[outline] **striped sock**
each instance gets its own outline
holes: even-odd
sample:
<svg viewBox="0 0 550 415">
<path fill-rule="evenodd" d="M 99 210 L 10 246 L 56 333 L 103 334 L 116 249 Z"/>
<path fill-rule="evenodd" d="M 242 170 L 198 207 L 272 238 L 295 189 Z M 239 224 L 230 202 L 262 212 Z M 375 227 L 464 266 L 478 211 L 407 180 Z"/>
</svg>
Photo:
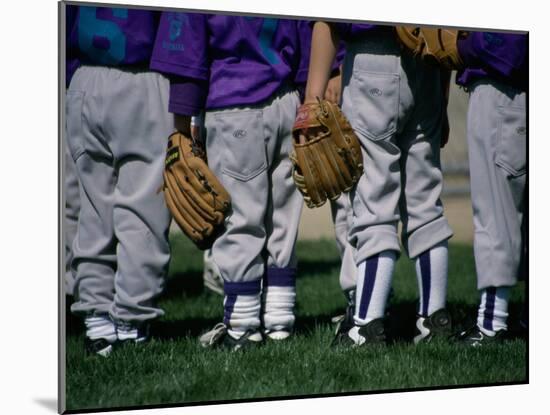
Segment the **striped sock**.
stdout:
<svg viewBox="0 0 550 415">
<path fill-rule="evenodd" d="M 420 297 L 419 301 L 418 314 L 424 317 L 428 317 L 436 311 L 445 307 L 446 301 L 448 266 L 448 241 L 444 241 L 418 256 L 415 261 L 415 265 Z"/>
<path fill-rule="evenodd" d="M 489 336 L 494 336 L 498 330 L 507 330 L 508 304 L 511 288 L 509 287 L 489 287 L 483 290 L 482 289 L 480 308 L 479 306 L 477 324 L 483 333 Z"/>
<path fill-rule="evenodd" d="M 356 325 L 365 325 L 373 320 L 384 316 L 386 304 L 391 287 L 394 267 L 396 260 L 396 252 L 388 250 L 375 255 L 360 263 L 358 267 L 358 271 L 354 320 Z"/>
</svg>

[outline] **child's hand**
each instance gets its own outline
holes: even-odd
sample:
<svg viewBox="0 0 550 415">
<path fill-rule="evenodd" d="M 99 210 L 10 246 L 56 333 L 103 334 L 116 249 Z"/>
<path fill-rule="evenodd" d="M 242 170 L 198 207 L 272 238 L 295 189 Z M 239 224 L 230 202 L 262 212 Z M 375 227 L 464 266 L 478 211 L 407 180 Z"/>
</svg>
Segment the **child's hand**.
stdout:
<svg viewBox="0 0 550 415">
<path fill-rule="evenodd" d="M 338 74 L 330 79 L 327 86 L 324 97 L 327 100 L 337 105 L 341 104 L 340 103 L 341 95 L 341 73 L 339 72 Z"/>
</svg>

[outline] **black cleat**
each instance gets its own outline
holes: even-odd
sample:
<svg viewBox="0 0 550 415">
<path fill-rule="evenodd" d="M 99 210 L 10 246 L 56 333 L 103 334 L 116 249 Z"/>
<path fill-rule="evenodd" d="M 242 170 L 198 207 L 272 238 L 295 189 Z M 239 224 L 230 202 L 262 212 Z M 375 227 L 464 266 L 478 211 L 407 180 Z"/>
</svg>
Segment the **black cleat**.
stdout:
<svg viewBox="0 0 550 415">
<path fill-rule="evenodd" d="M 507 337 L 507 330 L 504 329 L 497 331 L 495 335 L 490 336 L 482 332 L 477 324 L 467 330 L 460 333 L 456 336 L 459 343 L 465 345 L 474 347 L 478 347 L 489 344 L 502 343 Z"/>
<path fill-rule="evenodd" d="M 416 326 L 418 334 L 414 338 L 414 344 L 424 343 L 428 343 L 436 338 L 448 340 L 452 337 L 452 323 L 450 315 L 446 309 L 441 309 L 432 313 L 430 316 L 426 317 L 419 316 L 416 323 Z"/>
<path fill-rule="evenodd" d="M 92 339 L 85 337 L 85 350 L 88 355 L 98 355 L 103 357 L 107 357 L 113 351 L 114 341 L 113 343 L 104 338 Z"/>
<path fill-rule="evenodd" d="M 237 338 L 233 337 L 228 331 L 228 327 L 223 323 L 218 323 L 213 329 L 203 334 L 199 339 L 200 344 L 205 348 L 222 348 L 235 351 L 243 349 L 247 349 L 251 347 L 255 347 L 263 343 L 263 337 L 260 331 L 249 329 L 244 334 Z"/>
<path fill-rule="evenodd" d="M 333 346 L 356 347 L 374 345 L 386 345 L 386 332 L 383 318 L 378 318 L 362 326 L 353 325 L 350 329 L 335 338 L 333 342 Z"/>
<path fill-rule="evenodd" d="M 331 346 L 336 346 L 346 342 L 346 338 L 349 331 L 354 327 L 355 323 L 353 318 L 354 310 L 354 305 L 348 305 L 346 309 L 345 314 L 334 317 L 332 320 L 333 323 L 336 323 L 336 327 L 335 336 L 331 343 Z"/>
</svg>

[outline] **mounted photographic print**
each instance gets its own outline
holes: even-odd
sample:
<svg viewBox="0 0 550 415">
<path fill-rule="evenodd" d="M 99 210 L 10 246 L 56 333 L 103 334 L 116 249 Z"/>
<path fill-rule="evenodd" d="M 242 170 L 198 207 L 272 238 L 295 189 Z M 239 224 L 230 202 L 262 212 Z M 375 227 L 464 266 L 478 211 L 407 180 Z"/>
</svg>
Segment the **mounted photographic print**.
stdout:
<svg viewBox="0 0 550 415">
<path fill-rule="evenodd" d="M 463 387 L 527 383 L 528 296 L 527 291 L 527 147 L 528 33 L 338 20 L 201 11 L 60 2 L 60 136 L 62 195 L 60 295 L 60 413 L 146 408 Z"/>
</svg>

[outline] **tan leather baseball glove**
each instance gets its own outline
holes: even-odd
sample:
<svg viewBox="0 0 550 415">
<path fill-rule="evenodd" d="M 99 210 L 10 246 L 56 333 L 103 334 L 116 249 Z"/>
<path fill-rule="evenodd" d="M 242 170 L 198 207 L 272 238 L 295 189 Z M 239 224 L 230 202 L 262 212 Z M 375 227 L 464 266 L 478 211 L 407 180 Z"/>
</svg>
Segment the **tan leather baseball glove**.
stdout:
<svg viewBox="0 0 550 415">
<path fill-rule="evenodd" d="M 215 239 L 223 230 L 224 219 L 230 208 L 230 196 L 218 179 L 209 168 L 206 161 L 206 154 L 201 144 L 187 137 L 179 132 L 175 132 L 169 137 L 165 163 L 163 188 L 167 205 L 174 219 L 185 234 L 201 249 L 207 249 L 211 247 Z"/>
<path fill-rule="evenodd" d="M 398 38 L 405 49 L 411 52 L 416 56 L 421 56 L 422 59 L 429 63 L 439 65 L 449 70 L 456 70 L 461 69 L 464 65 L 457 48 L 457 42 L 459 38 L 467 36 L 467 32 L 458 30 L 408 26 L 399 26 L 395 28 Z"/>
<path fill-rule="evenodd" d="M 447 29 L 421 28 L 421 35 L 424 41 L 425 45 L 422 51 L 422 57 L 425 61 L 440 65 L 445 68 L 451 70 L 456 70 L 462 68 L 464 64 L 458 51 L 457 44 L 459 37 L 467 35 L 467 32 L 457 30 Z"/>
<path fill-rule="evenodd" d="M 420 27 L 412 26 L 396 26 L 395 29 L 398 38 L 403 48 L 408 51 L 415 55 L 415 56 L 421 54 L 424 46 L 424 39 L 420 35 Z"/>
<path fill-rule="evenodd" d="M 317 103 L 304 104 L 298 110 L 297 116 L 293 129 L 293 141 L 294 149 L 290 156 L 294 166 L 293 175 L 294 182 L 303 196 L 307 206 L 311 208 L 323 205 L 327 199 L 335 200 L 344 192 L 348 192 L 359 179 L 363 171 L 363 164 L 360 143 L 350 124 L 340 110 L 338 106 L 326 100 L 318 99 Z"/>
</svg>

